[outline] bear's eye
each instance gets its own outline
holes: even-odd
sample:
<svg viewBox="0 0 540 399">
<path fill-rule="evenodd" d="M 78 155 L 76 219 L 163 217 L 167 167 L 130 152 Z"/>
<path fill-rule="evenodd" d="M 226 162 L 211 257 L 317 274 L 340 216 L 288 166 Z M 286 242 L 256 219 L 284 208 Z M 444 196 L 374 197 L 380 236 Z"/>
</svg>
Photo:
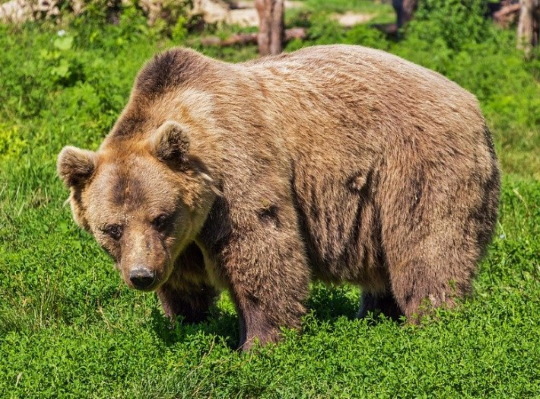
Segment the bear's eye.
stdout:
<svg viewBox="0 0 540 399">
<path fill-rule="evenodd" d="M 165 230 L 171 225 L 173 217 L 173 215 L 161 214 L 152 221 L 152 224 L 156 230 L 160 231 L 164 231 Z"/>
<path fill-rule="evenodd" d="M 113 239 L 118 241 L 121 237 L 123 233 L 123 228 L 122 226 L 117 224 L 112 224 L 114 225 L 109 225 L 102 229 L 102 231 Z"/>
</svg>

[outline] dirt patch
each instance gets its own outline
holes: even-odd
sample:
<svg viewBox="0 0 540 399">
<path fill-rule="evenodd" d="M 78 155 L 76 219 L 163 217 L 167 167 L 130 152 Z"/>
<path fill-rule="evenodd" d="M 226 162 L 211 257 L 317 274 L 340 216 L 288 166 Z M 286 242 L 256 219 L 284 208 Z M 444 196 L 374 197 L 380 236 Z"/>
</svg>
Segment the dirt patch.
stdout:
<svg viewBox="0 0 540 399">
<path fill-rule="evenodd" d="M 254 7 L 254 1 L 236 1 L 231 4 L 231 7 L 223 21 L 228 24 L 243 26 L 258 26 L 258 15 Z M 345 12 L 347 13 L 333 15 L 333 19 L 337 21 L 341 25 L 345 27 L 351 27 L 355 25 L 365 23 L 373 19 L 376 15 L 372 14 L 366 14 L 350 12 Z M 285 8 L 288 9 L 300 8 L 304 6 L 302 2 L 294 1 L 285 1 Z"/>
<path fill-rule="evenodd" d="M 360 24 L 365 23 L 373 19 L 376 16 L 373 14 L 364 14 L 351 12 L 347 12 L 344 14 L 337 14 L 333 15 L 333 19 L 337 21 L 341 25 L 347 27 L 351 27 Z"/>
</svg>

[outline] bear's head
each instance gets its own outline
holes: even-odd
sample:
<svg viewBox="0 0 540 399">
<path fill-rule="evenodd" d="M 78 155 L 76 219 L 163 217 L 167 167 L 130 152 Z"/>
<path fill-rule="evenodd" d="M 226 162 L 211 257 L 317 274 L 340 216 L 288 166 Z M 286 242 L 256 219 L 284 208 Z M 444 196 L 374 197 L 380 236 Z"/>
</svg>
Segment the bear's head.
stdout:
<svg viewBox="0 0 540 399">
<path fill-rule="evenodd" d="M 190 152 L 189 128 L 173 121 L 167 121 L 146 138 L 132 139 L 119 137 L 107 139 L 97 153 L 68 146 L 60 152 L 57 165 L 59 175 L 71 192 L 69 199 L 74 218 L 78 225 L 93 234 L 97 241 L 114 259 L 123 279 L 131 287 L 143 290 L 154 290 L 167 281 L 171 274 L 176 258 L 189 243 L 193 242 L 203 225 L 218 192 L 202 161 Z"/>
</svg>

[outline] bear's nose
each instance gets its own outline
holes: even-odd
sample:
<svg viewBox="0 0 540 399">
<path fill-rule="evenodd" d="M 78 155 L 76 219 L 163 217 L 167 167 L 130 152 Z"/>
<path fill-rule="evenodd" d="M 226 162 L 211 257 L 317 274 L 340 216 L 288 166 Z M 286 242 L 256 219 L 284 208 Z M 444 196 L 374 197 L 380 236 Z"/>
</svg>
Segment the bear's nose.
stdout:
<svg viewBox="0 0 540 399">
<path fill-rule="evenodd" d="M 135 288 L 140 289 L 146 289 L 150 287 L 154 282 L 156 277 L 155 272 L 143 267 L 137 267 L 130 271 L 129 277 L 131 282 Z"/>
</svg>

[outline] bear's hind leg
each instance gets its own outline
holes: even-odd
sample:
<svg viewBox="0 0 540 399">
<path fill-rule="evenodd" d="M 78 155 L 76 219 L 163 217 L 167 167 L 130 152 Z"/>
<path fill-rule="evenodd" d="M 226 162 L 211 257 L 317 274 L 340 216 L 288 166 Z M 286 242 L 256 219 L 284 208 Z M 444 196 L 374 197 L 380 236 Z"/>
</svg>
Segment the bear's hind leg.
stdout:
<svg viewBox="0 0 540 399">
<path fill-rule="evenodd" d="M 461 299 L 470 293 L 478 262 L 486 244 L 479 241 L 483 234 L 491 234 L 490 230 L 476 223 L 467 213 L 472 211 L 458 208 L 450 209 L 452 217 L 434 213 L 435 204 L 432 208 L 424 209 L 425 218 L 409 226 L 403 222 L 395 235 L 387 234 L 385 245 L 385 251 L 392 291 L 397 303 L 403 311 L 409 322 L 418 322 L 422 315 L 431 312 L 432 308 L 442 307 L 451 308 L 455 305 L 457 299 Z"/>
<path fill-rule="evenodd" d="M 499 175 L 493 152 L 487 148 L 476 147 L 475 154 L 454 150 L 439 154 L 437 158 L 429 151 L 419 152 L 423 148 L 419 145 L 408 154 L 403 147 L 398 156 L 388 157 L 387 168 L 381 183 L 385 190 L 381 191 L 379 199 L 382 230 L 382 246 L 394 296 L 409 322 L 418 322 L 422 315 L 430 312 L 431 308 L 441 307 L 452 308 L 457 301 L 470 293 L 478 262 L 484 253 L 495 227 L 499 190 Z"/>
<path fill-rule="evenodd" d="M 379 294 L 375 294 L 367 292 L 363 292 L 361 300 L 361 306 L 358 314 L 358 318 L 365 318 L 370 312 L 376 315 L 380 313 L 393 320 L 398 320 L 404 314 L 391 292 Z"/>
<path fill-rule="evenodd" d="M 408 264 L 401 266 L 401 270 L 397 271 L 391 276 L 392 280 L 392 287 L 394 295 L 398 304 L 403 310 L 408 322 L 414 324 L 419 322 L 422 316 L 430 313 L 434 308 L 441 307 L 452 308 L 455 304 L 455 300 L 464 296 L 470 291 L 469 278 L 459 277 L 450 275 L 446 272 L 439 270 L 438 265 L 434 264 L 429 265 L 424 261 L 419 259 Z"/>
</svg>

